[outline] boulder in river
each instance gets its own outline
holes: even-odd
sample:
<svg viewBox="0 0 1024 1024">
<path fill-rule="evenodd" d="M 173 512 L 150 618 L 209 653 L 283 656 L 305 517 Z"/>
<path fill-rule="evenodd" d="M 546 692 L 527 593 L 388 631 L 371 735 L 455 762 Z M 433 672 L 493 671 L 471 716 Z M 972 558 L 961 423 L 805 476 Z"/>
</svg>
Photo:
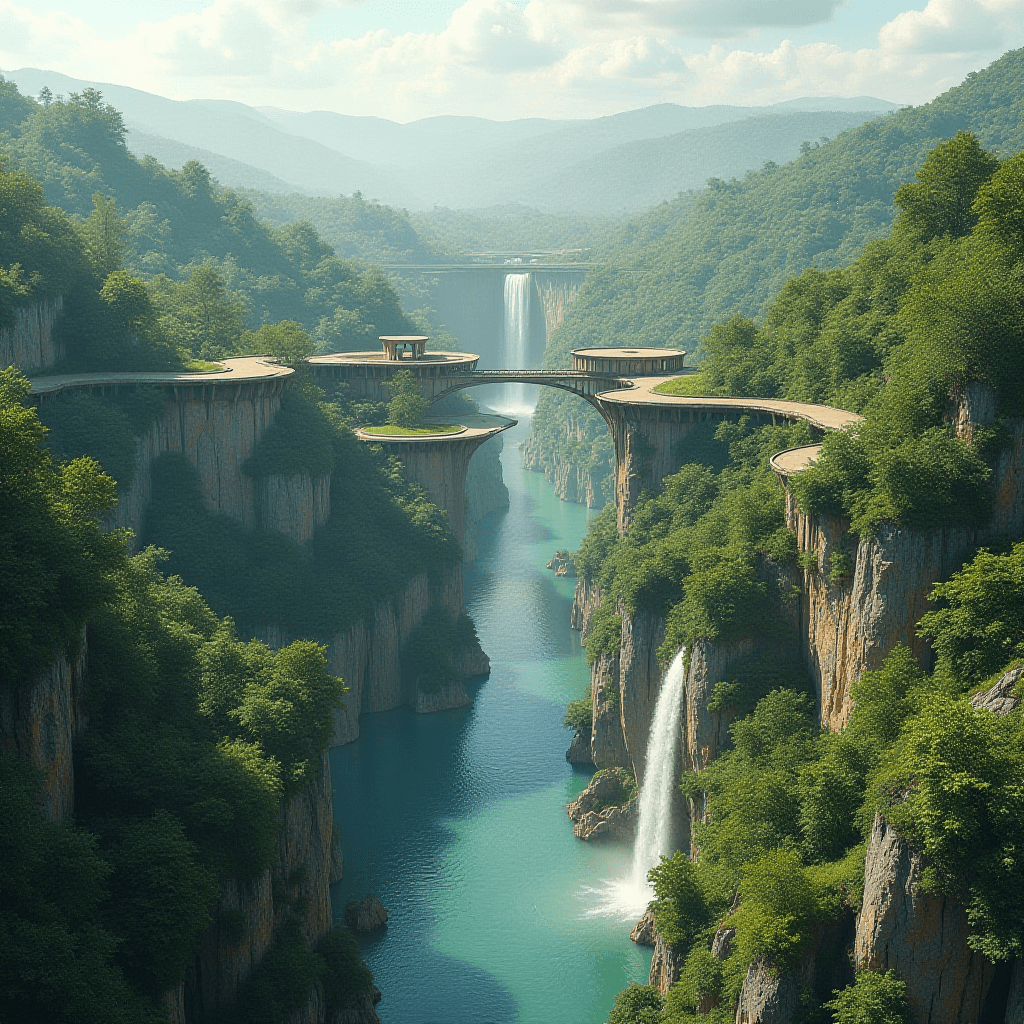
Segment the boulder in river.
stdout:
<svg viewBox="0 0 1024 1024">
<path fill-rule="evenodd" d="M 361 901 L 348 901 L 345 910 L 345 921 L 348 927 L 355 933 L 367 933 L 375 931 L 386 926 L 388 918 L 387 912 L 379 898 L 375 895 L 371 894 Z"/>
</svg>

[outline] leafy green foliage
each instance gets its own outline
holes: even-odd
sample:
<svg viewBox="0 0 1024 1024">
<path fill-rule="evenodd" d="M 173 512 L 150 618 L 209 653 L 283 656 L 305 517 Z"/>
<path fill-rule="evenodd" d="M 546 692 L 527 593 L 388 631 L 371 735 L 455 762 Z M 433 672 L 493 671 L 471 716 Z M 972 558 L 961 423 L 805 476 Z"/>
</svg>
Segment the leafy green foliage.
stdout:
<svg viewBox="0 0 1024 1024">
<path fill-rule="evenodd" d="M 373 984 L 373 974 L 362 961 L 358 943 L 351 931 L 343 927 L 336 927 L 320 940 L 317 951 L 323 957 L 325 964 L 323 983 L 329 1013 L 338 1008 L 351 996 L 369 990 Z"/>
<path fill-rule="evenodd" d="M 591 665 L 599 656 L 618 652 L 621 641 L 622 617 L 615 613 L 614 609 L 603 603 L 593 612 L 586 640 L 587 662 Z"/>
<path fill-rule="evenodd" d="M 586 697 L 570 702 L 567 707 L 563 722 L 564 726 L 578 732 L 589 733 L 592 725 L 592 699 L 589 689 Z"/>
<path fill-rule="evenodd" d="M 607 1024 L 659 1024 L 663 1001 L 661 996 L 653 986 L 631 984 L 616 996 L 614 1005 L 609 1014 Z"/>
<path fill-rule="evenodd" d="M 388 423 L 405 428 L 413 428 L 419 426 L 430 405 L 429 401 L 420 394 L 418 383 L 409 370 L 405 369 L 398 372 L 386 385 L 391 396 L 388 406 Z"/>
<path fill-rule="evenodd" d="M 253 453 L 244 465 L 244 471 L 255 478 L 273 475 L 291 475 L 305 471 L 315 478 L 329 475 L 334 465 L 334 438 L 335 428 L 327 414 L 318 403 L 324 394 L 309 383 L 289 387 L 283 392 L 281 404 L 272 424 L 262 435 Z"/>
<path fill-rule="evenodd" d="M 699 637 L 723 640 L 746 636 L 766 636 L 781 628 L 776 613 L 780 598 L 777 588 L 760 578 L 757 559 L 770 552 L 791 560 L 791 545 L 779 538 L 784 526 L 784 492 L 767 467 L 767 454 L 799 443 L 809 436 L 806 426 L 755 428 L 746 417 L 738 423 L 720 423 L 711 434 L 698 433 L 680 449 L 679 459 L 702 458 L 719 465 L 718 473 L 709 465 L 690 460 L 664 481 L 661 494 L 640 499 L 625 537 L 618 538 L 614 508 L 605 509 L 594 521 L 574 559 L 578 575 L 600 588 L 610 609 L 619 599 L 631 613 L 642 606 L 667 615 L 666 639 L 660 653 L 664 660 Z M 597 612 L 588 639 L 588 653 L 610 650 L 615 638 L 610 611 Z"/>
<path fill-rule="evenodd" d="M 921 620 L 919 634 L 931 642 L 939 656 L 960 679 L 977 684 L 1013 659 L 1024 657 L 1024 543 L 1017 543 L 1008 554 L 999 555 L 984 549 L 945 583 L 936 586 L 930 596 L 930 600 L 941 602 L 940 607 L 927 613 Z"/>
<path fill-rule="evenodd" d="M 320 403 L 316 410 L 309 408 L 310 393 L 293 396 L 295 406 L 278 435 L 268 430 L 268 447 L 256 451 L 254 468 L 261 472 L 307 464 L 317 452 L 296 453 L 293 439 L 324 430 L 324 416 L 331 425 L 329 437 L 332 450 L 331 517 L 302 548 L 279 533 L 248 531 L 230 518 L 209 513 L 201 500 L 195 471 L 183 456 L 163 455 L 154 466 L 154 496 L 143 530 L 144 539 L 171 550 L 170 568 L 201 589 L 213 608 L 234 615 L 243 635 L 252 635 L 271 622 L 293 636 L 329 637 L 365 614 L 372 602 L 390 599 L 412 576 L 440 571 L 460 560 L 459 548 L 445 515 L 428 500 L 424 491 L 406 480 L 401 465 L 360 442 L 345 423 L 345 412 L 339 404 Z"/>
<path fill-rule="evenodd" d="M 0 853 L 6 866 L 0 884 L 0 1013 L 6 1021 L 69 1024 L 76 1022 L 123 1024 L 155 1024 L 164 1018 L 162 1012 L 132 990 L 114 959 L 118 940 L 103 919 L 103 905 L 110 892 L 110 864 L 101 857 L 95 838 L 74 825 L 48 822 L 41 817 L 37 801 L 38 780 L 28 762 L 11 752 L 0 754 Z"/>
<path fill-rule="evenodd" d="M 884 973 L 866 971 L 859 974 L 854 984 L 844 990 L 827 1006 L 834 1011 L 835 1024 L 910 1024 L 913 1018 L 906 1000 L 906 984 L 898 978 L 893 970 Z"/>
<path fill-rule="evenodd" d="M 7 685 L 18 685 L 28 680 L 52 659 L 57 646 L 78 635 L 85 621 L 112 593 L 108 575 L 124 558 L 123 536 L 100 531 L 101 517 L 114 505 L 115 484 L 92 459 L 84 457 L 59 465 L 43 446 L 45 431 L 35 410 L 25 406 L 29 381 L 12 368 L 0 371 L 0 674 Z"/>
<path fill-rule="evenodd" d="M 307 945 L 297 918 L 291 917 L 285 921 L 275 936 L 274 941 L 240 994 L 238 1020 L 251 1024 L 287 1024 L 292 1014 L 306 1003 L 313 988 L 323 977 L 326 967 L 324 959 Z"/>
</svg>

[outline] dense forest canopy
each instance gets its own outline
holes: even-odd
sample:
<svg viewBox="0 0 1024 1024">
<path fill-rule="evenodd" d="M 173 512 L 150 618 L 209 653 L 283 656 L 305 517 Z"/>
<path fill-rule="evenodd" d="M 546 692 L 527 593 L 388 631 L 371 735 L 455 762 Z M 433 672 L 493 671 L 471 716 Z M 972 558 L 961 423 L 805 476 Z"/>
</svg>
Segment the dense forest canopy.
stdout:
<svg viewBox="0 0 1024 1024">
<path fill-rule="evenodd" d="M 895 198 L 900 188 L 911 183 L 929 151 L 961 131 L 972 132 L 983 150 L 1004 160 L 1024 149 L 1023 109 L 1024 51 L 1012 51 L 930 103 L 884 115 L 804 153 L 792 163 L 750 174 L 740 181 L 714 181 L 687 201 L 685 215 L 666 217 L 673 205 L 653 208 L 635 230 L 597 256 L 603 265 L 590 273 L 561 327 L 550 338 L 545 362 L 551 367 L 568 366 L 570 349 L 595 345 L 642 345 L 679 347 L 702 359 L 712 330 L 736 315 L 762 323 L 797 313 L 779 305 L 785 282 L 813 267 L 833 286 L 837 278 L 827 272 L 854 262 L 867 242 L 887 236 L 897 212 Z M 585 467 L 592 464 L 599 479 L 605 477 L 610 452 L 605 425 L 593 412 L 569 396 L 544 391 L 539 399 L 531 443 L 546 467 L 561 459 Z M 643 222 L 661 213 L 654 232 Z M 564 424 L 571 418 L 576 428 L 569 440 Z M 857 341 L 848 358 L 862 352 L 865 342 Z M 856 409 L 850 396 L 837 399 Z M 801 277 L 806 290 L 814 276 Z"/>
<path fill-rule="evenodd" d="M 67 358 L 74 366 L 124 365 L 125 354 L 139 366 L 169 365 L 182 360 L 217 358 L 244 351 L 245 333 L 282 320 L 298 323 L 321 352 L 367 347 L 381 333 L 405 333 L 415 329 L 382 272 L 341 258 L 306 220 L 277 227 L 258 218 L 248 198 L 218 186 L 203 166 L 195 162 L 170 172 L 151 159 L 138 160 L 126 150 L 122 118 L 94 89 L 40 103 L 21 96 L 11 82 L 0 82 L 0 153 L 3 157 L 3 221 L 0 226 L 0 314 L 9 320 L 12 307 L 61 293 L 66 299 L 66 319 L 77 322 Z M 132 287 L 127 279 L 146 281 L 145 290 L 135 286 L 132 310 L 138 321 L 108 311 L 112 296 Z M 126 342 L 121 353 L 102 352 L 97 336 L 108 334 L 113 326 L 143 339 L 142 346 Z M 111 273 L 126 275 L 109 283 Z"/>
</svg>

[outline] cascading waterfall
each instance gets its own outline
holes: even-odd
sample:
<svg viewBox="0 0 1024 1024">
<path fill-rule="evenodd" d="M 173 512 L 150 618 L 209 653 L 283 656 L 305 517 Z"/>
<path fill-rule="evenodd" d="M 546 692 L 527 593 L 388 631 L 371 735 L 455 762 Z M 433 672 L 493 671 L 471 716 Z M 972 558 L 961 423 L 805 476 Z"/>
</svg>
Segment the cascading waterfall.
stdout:
<svg viewBox="0 0 1024 1024">
<path fill-rule="evenodd" d="M 656 704 L 647 746 L 646 769 L 640 790 L 638 827 L 631 870 L 627 877 L 606 882 L 601 890 L 588 890 L 598 896 L 598 905 L 588 913 L 634 919 L 642 914 L 654 895 L 646 873 L 659 862 L 660 855 L 672 855 L 675 838 L 673 808 L 679 770 L 678 760 L 681 737 L 681 721 L 685 675 L 685 649 L 680 649 L 665 673 Z"/>
<path fill-rule="evenodd" d="M 529 273 L 504 275 L 504 313 L 501 369 L 526 369 L 528 354 L 531 281 Z M 530 402 L 527 384 L 505 385 L 505 397 L 500 406 L 500 411 L 521 415 L 530 415 L 534 405 Z"/>
</svg>

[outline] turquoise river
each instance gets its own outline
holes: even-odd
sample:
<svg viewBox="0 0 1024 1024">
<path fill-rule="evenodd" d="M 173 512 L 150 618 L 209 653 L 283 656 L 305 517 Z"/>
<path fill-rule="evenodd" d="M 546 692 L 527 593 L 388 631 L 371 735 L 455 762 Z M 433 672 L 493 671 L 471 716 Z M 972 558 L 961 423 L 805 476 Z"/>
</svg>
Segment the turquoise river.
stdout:
<svg viewBox="0 0 1024 1024">
<path fill-rule="evenodd" d="M 589 888 L 629 873 L 631 849 L 623 845 L 586 844 L 574 838 L 564 805 L 584 788 L 589 777 L 568 765 L 564 755 L 572 735 L 561 725 L 566 703 L 583 695 L 590 678 L 578 635 L 569 628 L 573 583 L 544 568 L 554 550 L 578 547 L 590 517 L 584 507 L 559 501 L 542 476 L 522 470 L 517 445 L 528 434 L 526 423 L 505 434 L 504 470 L 511 508 L 484 521 L 477 560 L 466 571 L 466 602 L 491 661 L 491 675 L 469 707 L 427 716 L 403 710 L 363 717 L 357 742 L 331 751 L 334 805 L 344 850 L 344 878 L 332 894 L 337 919 L 347 900 L 376 892 L 389 910 L 389 928 L 363 942 L 363 954 L 384 997 L 377 1008 L 383 1024 L 603 1024 L 616 993 L 632 981 L 647 981 L 651 952 L 628 941 L 629 922 L 589 914 L 598 902 Z"/>
</svg>

